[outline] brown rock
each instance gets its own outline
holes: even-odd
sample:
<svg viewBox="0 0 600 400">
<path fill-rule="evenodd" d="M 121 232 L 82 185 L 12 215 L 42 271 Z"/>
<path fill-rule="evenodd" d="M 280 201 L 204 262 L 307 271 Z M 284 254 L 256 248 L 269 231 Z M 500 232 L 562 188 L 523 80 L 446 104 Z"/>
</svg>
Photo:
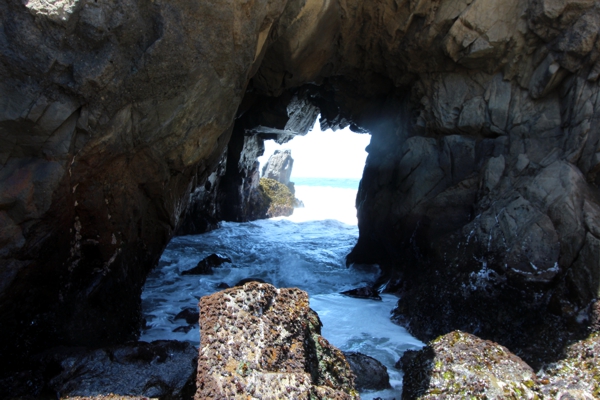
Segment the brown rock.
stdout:
<svg viewBox="0 0 600 400">
<path fill-rule="evenodd" d="M 320 398 L 349 399 L 358 398 L 354 385 L 354 377 L 342 353 L 320 336 L 320 322 L 317 315 L 308 307 L 308 294 L 298 289 L 277 289 L 271 285 L 252 282 L 238 288 L 233 288 L 202 298 L 200 302 L 200 317 L 201 339 L 196 399 L 217 398 L 234 398 L 242 395 L 268 399 L 293 398 Z"/>
</svg>

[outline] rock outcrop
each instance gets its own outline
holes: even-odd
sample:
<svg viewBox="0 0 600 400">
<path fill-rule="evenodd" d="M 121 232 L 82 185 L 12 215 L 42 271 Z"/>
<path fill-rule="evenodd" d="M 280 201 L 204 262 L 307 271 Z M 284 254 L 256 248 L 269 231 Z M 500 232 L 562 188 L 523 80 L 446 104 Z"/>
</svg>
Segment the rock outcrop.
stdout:
<svg viewBox="0 0 600 400">
<path fill-rule="evenodd" d="M 18 398 L 27 399 L 72 398 L 76 397 L 113 399 L 117 396 L 141 398 L 156 398 L 172 400 L 191 398 L 195 390 L 195 376 L 197 368 L 197 348 L 186 342 L 164 341 L 137 342 L 97 349 L 59 347 L 46 352 L 38 358 L 34 369 L 8 380 L 0 380 L 0 396 L 4 399 Z"/>
<path fill-rule="evenodd" d="M 408 400 L 412 399 L 465 398 L 514 399 L 542 399 L 546 398 L 591 400 L 597 398 L 600 393 L 600 385 L 596 351 L 600 342 L 596 335 L 570 346 L 563 359 L 536 375 L 531 367 L 504 347 L 490 341 L 481 340 L 476 336 L 455 330 L 430 342 L 423 350 L 407 352 L 400 361 L 405 372 L 402 398 Z"/>
<path fill-rule="evenodd" d="M 294 207 L 297 201 L 287 186 L 273 179 L 265 178 L 260 178 L 259 188 L 260 192 L 263 197 L 265 217 L 270 218 L 280 216 L 287 216 L 292 215 Z"/>
<path fill-rule="evenodd" d="M 286 398 L 309 399 L 354 399 L 359 397 L 354 388 L 354 376 L 342 352 L 329 344 L 320 334 L 321 323 L 316 313 L 309 308 L 307 293 L 297 289 L 278 289 L 268 284 L 249 282 L 240 287 L 233 288 L 202 298 L 199 302 L 201 337 L 196 399 L 221 398 L 236 398 L 242 395 L 254 398 L 282 399 Z"/>
<path fill-rule="evenodd" d="M 219 219 L 243 221 L 255 218 L 258 208 L 258 155 L 266 138 L 283 142 L 310 129 L 319 112 L 323 129 L 347 126 L 373 135 L 357 201 L 360 239 L 347 261 L 380 264 L 388 276 L 395 275 L 403 282 L 397 316 L 423 341 L 460 327 L 507 345 L 530 362 L 552 356 L 539 348 L 556 328 L 559 333 L 551 348 L 558 355 L 563 338 L 584 333 L 595 317 L 586 315 L 600 290 L 599 111 L 600 41 L 600 4 L 591 0 L 503 0 L 343 1 L 267 0 L 219 2 L 82 0 L 50 2 L 9 0 L 0 4 L 0 282 L 0 355 L 3 369 L 12 370 L 27 362 L 29 354 L 57 344 L 102 346 L 135 338 L 141 326 L 140 293 L 145 277 L 174 233 L 211 230 Z"/>
<path fill-rule="evenodd" d="M 227 256 L 216 254 L 213 253 L 199 261 L 197 265 L 193 268 L 186 270 L 182 271 L 181 275 L 209 275 L 214 273 L 213 268 L 218 267 L 223 264 L 232 262 L 231 258 Z"/>
<path fill-rule="evenodd" d="M 294 161 L 291 155 L 291 150 L 287 149 L 282 150 L 275 150 L 274 154 L 269 159 L 263 168 L 261 177 L 275 180 L 287 186 L 290 182 L 291 175 Z"/>
</svg>

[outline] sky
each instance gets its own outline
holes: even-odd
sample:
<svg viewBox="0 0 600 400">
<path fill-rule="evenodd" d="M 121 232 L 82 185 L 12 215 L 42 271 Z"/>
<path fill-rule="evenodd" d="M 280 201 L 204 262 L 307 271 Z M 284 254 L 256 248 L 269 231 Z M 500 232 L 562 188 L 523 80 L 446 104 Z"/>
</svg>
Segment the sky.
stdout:
<svg viewBox="0 0 600 400">
<path fill-rule="evenodd" d="M 367 134 L 358 134 L 351 131 L 347 128 L 335 132 L 331 130 L 321 131 L 318 119 L 312 130 L 305 136 L 297 136 L 289 142 L 281 145 L 272 140 L 265 141 L 265 154 L 259 158 L 261 169 L 276 149 L 291 149 L 291 154 L 294 161 L 292 172 L 292 179 L 300 177 L 345 178 L 361 179 L 367 155 L 365 148 L 369 144 L 371 136 Z"/>
</svg>

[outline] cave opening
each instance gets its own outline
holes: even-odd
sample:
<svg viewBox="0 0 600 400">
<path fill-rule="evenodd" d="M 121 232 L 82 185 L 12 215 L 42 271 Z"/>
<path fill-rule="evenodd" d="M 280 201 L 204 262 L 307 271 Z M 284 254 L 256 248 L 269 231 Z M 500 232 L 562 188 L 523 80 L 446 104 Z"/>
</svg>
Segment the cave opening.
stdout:
<svg viewBox="0 0 600 400">
<path fill-rule="evenodd" d="M 600 330 L 600 201 L 597 196 L 600 166 L 599 3 L 592 1 L 428 1 L 410 2 L 302 1 L 226 2 L 128 1 L 118 2 L 69 1 L 67 8 L 46 7 L 46 1 L 6 2 L 0 6 L 2 57 L 0 99 L 0 353 L 6 372 L 29 363 L 31 355 L 57 345 L 107 346 L 135 339 L 140 329 L 140 295 L 143 284 L 172 236 L 215 232 L 216 225 L 246 224 L 262 211 L 256 204 L 257 159 L 265 140 L 283 141 L 310 128 L 320 112 L 322 126 L 371 131 L 372 138 L 358 198 L 360 236 L 347 261 L 379 265 L 398 276 L 400 299 L 394 316 L 423 341 L 459 329 L 503 344 L 536 368 L 559 358 L 566 344 Z M 315 290 L 309 265 L 285 258 L 298 281 Z M 182 270 L 191 236 L 180 236 L 181 254 L 159 262 Z M 251 244 L 263 222 L 240 229 Z M 324 240 L 318 228 L 307 245 Z M 346 243 L 331 250 L 333 256 L 352 247 Z M 231 283 L 241 268 L 229 267 Z M 298 235 L 292 229 L 280 237 Z"/>
<path fill-rule="evenodd" d="M 296 136 L 288 142 L 281 144 L 273 140 L 264 140 L 265 152 L 259 158 L 261 178 L 271 178 L 282 181 L 295 193 L 295 197 L 301 202 L 293 211 L 289 218 L 297 222 L 317 219 L 333 219 L 352 225 L 357 225 L 355 200 L 367 157 L 366 149 L 371 139 L 370 134 L 353 132 L 348 127 L 334 131 L 330 129 L 322 130 L 318 118 L 313 127 L 306 135 Z"/>
<path fill-rule="evenodd" d="M 237 194 L 249 193 L 244 201 L 252 202 L 251 184 L 257 184 L 258 172 L 265 176 L 268 161 L 280 156 L 278 165 L 290 175 L 280 185 L 293 188 L 295 196 L 305 204 L 287 215 L 258 219 L 219 221 L 214 228 L 199 234 L 180 235 L 173 238 L 160 259 L 158 267 L 150 273 L 142 292 L 142 308 L 145 321 L 140 340 L 148 341 L 173 339 L 199 345 L 196 303 L 199 298 L 252 281 L 271 283 L 277 288 L 298 288 L 308 293 L 311 308 L 317 312 L 323 325 L 321 330 L 329 342 L 346 353 L 348 357 L 371 358 L 372 362 L 388 371 L 377 385 L 359 388 L 362 399 L 401 397 L 403 375 L 394 365 L 406 350 L 420 348 L 423 344 L 388 318 L 398 299 L 394 294 L 378 292 L 381 270 L 377 264 L 346 266 L 346 258 L 355 245 L 358 238 L 356 199 L 366 160 L 371 134 L 352 132 L 349 128 L 322 131 L 318 119 L 310 131 L 282 143 L 255 135 L 245 135 L 241 152 L 235 163 L 224 162 L 225 170 L 214 176 L 211 184 L 200 188 L 206 194 L 214 188 L 223 188 L 227 178 L 227 168 L 233 167 L 237 173 L 244 166 L 250 167 L 239 175 Z M 249 155 L 262 148 L 255 144 L 264 140 L 264 155 L 251 160 Z M 294 161 L 290 172 L 287 168 L 292 156 Z M 277 173 L 278 179 L 285 173 Z"/>
</svg>

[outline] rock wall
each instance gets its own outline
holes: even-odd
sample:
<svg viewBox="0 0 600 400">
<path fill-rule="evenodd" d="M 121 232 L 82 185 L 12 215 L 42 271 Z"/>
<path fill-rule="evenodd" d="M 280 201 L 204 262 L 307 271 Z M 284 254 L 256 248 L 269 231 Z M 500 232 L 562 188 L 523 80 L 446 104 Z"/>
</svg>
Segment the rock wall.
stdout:
<svg viewBox="0 0 600 400">
<path fill-rule="evenodd" d="M 139 295 L 145 278 L 188 210 L 195 208 L 233 220 L 249 218 L 260 139 L 284 140 L 307 131 L 320 111 L 322 126 L 372 132 L 373 137 L 358 199 L 360 240 L 348 261 L 381 263 L 386 271 L 403 276 L 405 294 L 397 312 L 421 338 L 457 328 L 479 329 L 492 336 L 515 330 L 514 343 L 523 343 L 531 329 L 521 329 L 513 316 L 536 314 L 559 322 L 584 320 L 586 308 L 597 296 L 600 285 L 598 215 L 598 148 L 599 6 L 593 0 L 438 0 L 362 2 L 358 1 L 268 0 L 218 2 L 71 0 L 52 2 L 10 0 L 0 4 L 0 77 L 0 317 L 3 360 L 57 343 L 99 345 L 134 338 L 139 328 Z M 478 303 L 492 307 L 509 304 L 492 319 Z M 202 231 L 215 221 L 192 223 Z"/>
<path fill-rule="evenodd" d="M 395 316 L 424 341 L 457 328 L 472 331 L 512 347 L 534 364 L 560 348 L 565 332 L 572 334 L 588 325 L 590 305 L 599 297 L 600 269 L 596 227 L 600 219 L 596 177 L 598 142 L 598 87 L 596 71 L 598 52 L 596 38 L 600 21 L 597 8 L 591 2 L 564 3 L 560 11 L 547 2 L 475 2 L 461 12 L 438 44 L 442 52 L 457 64 L 447 61 L 446 72 L 417 73 L 416 83 L 395 96 L 398 110 L 387 126 L 370 125 L 373 137 L 358 199 L 360 238 L 348 261 L 381 263 L 398 276 L 402 295 Z M 423 32 L 435 30 L 437 18 L 443 16 L 444 7 L 440 6 Z M 493 15 L 510 15 L 510 20 L 488 25 Z"/>
<path fill-rule="evenodd" d="M 0 259 L 0 318 L 2 325 L 0 352 L 5 360 L 20 359 L 29 352 L 57 343 L 97 345 L 119 342 L 136 337 L 140 326 L 140 292 L 146 276 L 180 223 L 179 218 L 187 205 L 194 180 L 201 186 L 215 169 L 232 133 L 233 121 L 253 70 L 259 65 L 271 24 L 281 15 L 286 1 L 260 1 L 250 4 L 168 2 L 99 0 L 95 1 L 23 2 L 11 0 L 0 4 L 1 25 L 0 102 Z"/>
</svg>

